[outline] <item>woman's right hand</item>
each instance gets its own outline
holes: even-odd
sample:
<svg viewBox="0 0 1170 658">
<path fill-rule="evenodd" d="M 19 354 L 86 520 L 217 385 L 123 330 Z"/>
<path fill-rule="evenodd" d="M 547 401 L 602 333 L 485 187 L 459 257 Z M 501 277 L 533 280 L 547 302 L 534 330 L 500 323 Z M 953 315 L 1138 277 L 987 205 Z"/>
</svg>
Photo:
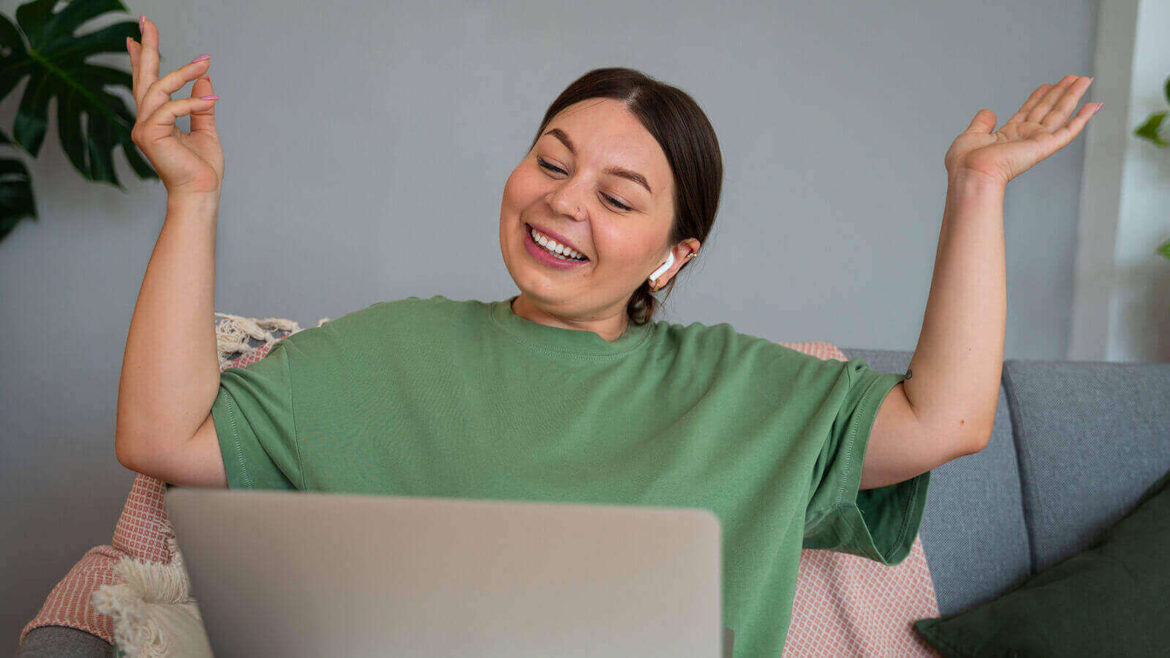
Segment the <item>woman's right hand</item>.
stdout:
<svg viewBox="0 0 1170 658">
<path fill-rule="evenodd" d="M 148 19 L 143 19 L 141 28 L 142 44 L 126 38 L 133 71 L 133 92 L 138 108 L 136 123 L 131 133 L 132 140 L 146 156 L 158 174 L 171 197 L 219 197 L 224 169 L 224 157 L 215 125 L 214 100 L 203 100 L 199 97 L 214 94 L 209 76 L 200 77 L 209 69 L 210 59 L 192 63 L 179 68 L 162 78 L 158 78 L 159 58 L 157 27 Z M 190 98 L 171 100 L 170 96 L 194 78 Z M 190 114 L 190 133 L 184 133 L 175 125 L 176 117 Z"/>
</svg>

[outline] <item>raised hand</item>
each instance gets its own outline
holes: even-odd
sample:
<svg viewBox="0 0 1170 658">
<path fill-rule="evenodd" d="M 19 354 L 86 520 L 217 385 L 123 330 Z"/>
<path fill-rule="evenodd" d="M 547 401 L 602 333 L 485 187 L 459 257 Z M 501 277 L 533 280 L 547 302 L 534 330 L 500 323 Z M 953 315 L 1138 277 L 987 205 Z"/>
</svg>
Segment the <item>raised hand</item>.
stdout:
<svg viewBox="0 0 1170 658">
<path fill-rule="evenodd" d="M 210 77 L 203 76 L 211 64 L 209 59 L 188 64 L 173 71 L 162 78 L 158 78 L 159 58 L 159 36 L 157 28 L 148 18 L 141 20 L 142 44 L 126 38 L 133 71 L 133 92 L 138 108 L 136 123 L 131 133 L 132 139 L 149 160 L 159 175 L 170 196 L 218 197 L 224 172 L 224 157 L 215 125 L 214 99 L 205 100 L 200 97 L 214 95 Z M 170 96 L 194 78 L 190 98 L 171 100 Z M 183 133 L 175 124 L 176 117 L 190 114 L 190 133 Z"/>
<path fill-rule="evenodd" d="M 972 173 L 989 177 L 1005 184 L 1064 146 L 1079 134 L 1089 119 L 1100 107 L 1101 103 L 1085 103 L 1072 119 L 1068 119 L 1074 107 L 1093 79 L 1070 74 L 1055 85 L 1044 84 L 1037 88 L 1015 114 L 995 132 L 996 115 L 988 109 L 980 110 L 965 131 L 956 138 L 946 154 L 944 162 L 949 175 Z"/>
</svg>

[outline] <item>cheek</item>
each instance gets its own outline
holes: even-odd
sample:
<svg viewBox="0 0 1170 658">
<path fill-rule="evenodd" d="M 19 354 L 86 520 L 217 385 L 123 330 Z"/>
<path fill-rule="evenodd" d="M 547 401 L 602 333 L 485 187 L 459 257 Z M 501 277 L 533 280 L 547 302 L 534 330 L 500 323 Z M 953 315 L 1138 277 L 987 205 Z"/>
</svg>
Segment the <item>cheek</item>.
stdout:
<svg viewBox="0 0 1170 658">
<path fill-rule="evenodd" d="M 514 209 L 521 209 L 526 208 L 539 200 L 544 193 L 540 183 L 539 177 L 534 175 L 525 164 L 521 164 L 509 177 L 504 187 L 504 203 Z"/>
<path fill-rule="evenodd" d="M 509 177 L 506 182 L 503 191 L 502 205 L 506 208 L 513 208 L 517 205 L 517 200 L 516 196 L 517 192 L 517 173 L 514 171 Z"/>
<path fill-rule="evenodd" d="M 593 225 L 593 233 L 595 244 L 607 268 L 634 276 L 640 276 L 644 258 L 650 248 L 650 237 L 628 229 L 620 229 L 611 224 L 598 222 Z"/>
</svg>

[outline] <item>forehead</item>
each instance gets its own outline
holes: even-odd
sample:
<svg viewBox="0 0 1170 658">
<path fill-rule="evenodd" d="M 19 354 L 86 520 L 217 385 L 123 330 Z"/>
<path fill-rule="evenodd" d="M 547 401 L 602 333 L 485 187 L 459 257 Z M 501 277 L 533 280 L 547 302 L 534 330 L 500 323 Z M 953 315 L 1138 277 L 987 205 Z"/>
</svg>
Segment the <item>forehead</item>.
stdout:
<svg viewBox="0 0 1170 658">
<path fill-rule="evenodd" d="M 553 128 L 559 128 L 567 134 L 577 151 L 576 157 L 596 163 L 599 167 L 616 166 L 633 170 L 646 177 L 657 196 L 660 190 L 666 190 L 673 179 L 665 154 L 655 139 L 621 101 L 607 98 L 591 98 L 571 105 L 555 115 L 542 132 L 540 141 L 563 146 L 557 138 L 546 133 Z"/>
<path fill-rule="evenodd" d="M 605 132 L 616 135 L 625 135 L 632 138 L 636 137 L 654 142 L 653 138 L 645 129 L 634 115 L 628 110 L 623 102 L 609 98 L 590 98 L 571 105 L 560 111 L 549 123 L 548 127 L 561 126 L 575 126 L 589 129 L 596 132 Z"/>
</svg>

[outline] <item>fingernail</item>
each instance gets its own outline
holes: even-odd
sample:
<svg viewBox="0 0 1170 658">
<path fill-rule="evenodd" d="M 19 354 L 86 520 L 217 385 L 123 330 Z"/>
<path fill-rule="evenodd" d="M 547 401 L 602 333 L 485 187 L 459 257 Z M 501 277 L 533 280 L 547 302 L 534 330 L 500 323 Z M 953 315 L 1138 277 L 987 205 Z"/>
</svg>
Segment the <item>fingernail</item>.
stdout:
<svg viewBox="0 0 1170 658">
<path fill-rule="evenodd" d="M 140 33 L 144 31 L 145 17 L 144 15 L 140 15 L 139 20 Z"/>
<path fill-rule="evenodd" d="M 1103 103 L 1098 103 L 1097 107 L 1094 111 L 1093 113 L 1095 114 L 1098 111 L 1103 107 Z"/>
<path fill-rule="evenodd" d="M 204 53 L 191 60 L 191 64 L 192 63 L 210 59 L 210 54 Z"/>
<path fill-rule="evenodd" d="M 220 96 L 216 95 L 207 95 L 209 96 L 203 96 L 199 98 L 202 100 L 218 100 Z"/>
</svg>

